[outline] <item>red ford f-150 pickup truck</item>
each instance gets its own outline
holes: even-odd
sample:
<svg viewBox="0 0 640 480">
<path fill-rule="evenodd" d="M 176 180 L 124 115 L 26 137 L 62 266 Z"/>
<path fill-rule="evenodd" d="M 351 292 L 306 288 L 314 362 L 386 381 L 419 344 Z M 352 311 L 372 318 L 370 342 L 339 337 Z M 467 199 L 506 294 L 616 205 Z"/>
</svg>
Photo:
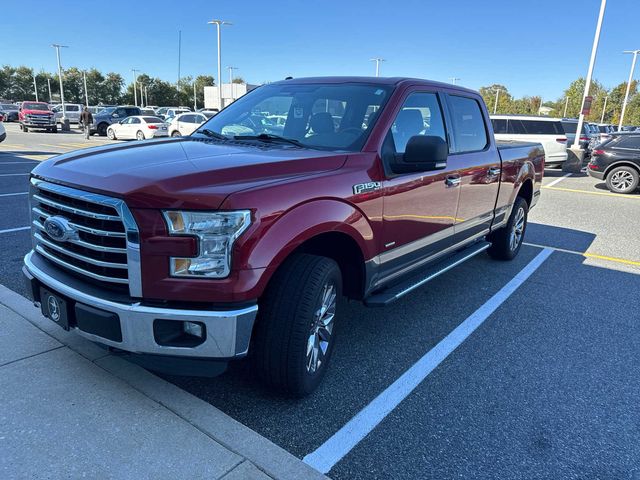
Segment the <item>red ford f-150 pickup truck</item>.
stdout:
<svg viewBox="0 0 640 480">
<path fill-rule="evenodd" d="M 478 93 L 456 86 L 409 78 L 308 78 L 271 83 L 254 90 L 213 117 L 189 137 L 104 146 L 58 156 L 35 167 L 31 179 L 33 249 L 25 258 L 24 271 L 41 312 L 62 326 L 96 342 L 160 361 L 227 361 L 248 356 L 258 376 L 269 385 L 296 397 L 311 393 L 323 378 L 334 346 L 334 325 L 341 320 L 338 298 L 345 296 L 375 307 L 393 302 L 441 273 L 485 250 L 494 258 L 508 260 L 517 256 L 525 233 L 528 211 L 538 202 L 545 158 L 540 144 L 496 144 L 485 105 Z M 269 119 L 285 116 L 286 120 L 275 125 Z"/>
<path fill-rule="evenodd" d="M 49 104 L 42 102 L 31 102 L 27 101 L 22 103 L 18 116 L 21 131 L 27 132 L 31 129 L 43 129 L 49 132 L 57 133 L 57 129 L 54 114 L 49 108 Z"/>
</svg>

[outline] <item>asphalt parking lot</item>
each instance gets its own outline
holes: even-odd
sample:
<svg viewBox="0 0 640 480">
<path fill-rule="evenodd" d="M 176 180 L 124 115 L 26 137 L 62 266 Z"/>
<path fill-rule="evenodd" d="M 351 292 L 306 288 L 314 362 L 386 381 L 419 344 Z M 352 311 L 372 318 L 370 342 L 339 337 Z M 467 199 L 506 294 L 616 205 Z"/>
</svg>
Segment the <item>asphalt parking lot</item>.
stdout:
<svg viewBox="0 0 640 480">
<path fill-rule="evenodd" d="M 390 307 L 375 310 L 356 303 L 343 303 L 332 367 L 319 391 L 305 400 L 285 400 L 256 385 L 246 362 L 235 363 L 224 375 L 213 379 L 164 376 L 171 382 L 206 401 L 336 479 L 403 478 L 640 478 L 640 412 L 639 399 L 640 295 L 640 194 L 622 196 L 607 192 L 602 183 L 583 174 L 567 175 L 557 170 L 547 170 L 540 202 L 530 214 L 525 246 L 515 261 L 502 264 L 482 255 L 445 274 Z M 8 138 L 0 147 L 0 283 L 25 296 L 21 270 L 22 258 L 30 247 L 26 175 L 37 163 L 61 152 L 109 142 L 97 136 L 86 142 L 81 134 L 19 133 L 16 124 L 7 124 Z"/>
</svg>

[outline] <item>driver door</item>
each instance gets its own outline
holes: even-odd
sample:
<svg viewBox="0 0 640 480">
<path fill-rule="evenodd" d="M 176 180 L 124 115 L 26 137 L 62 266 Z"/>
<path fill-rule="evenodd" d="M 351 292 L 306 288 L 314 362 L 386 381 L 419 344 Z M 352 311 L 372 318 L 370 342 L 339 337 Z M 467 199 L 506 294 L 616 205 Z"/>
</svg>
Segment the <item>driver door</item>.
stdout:
<svg viewBox="0 0 640 480">
<path fill-rule="evenodd" d="M 380 257 L 383 276 L 392 278 L 419 265 L 426 259 L 452 245 L 459 197 L 459 175 L 449 156 L 446 168 L 439 170 L 396 174 L 390 173 L 386 159 L 387 178 L 383 183 L 384 198 L 383 215 L 383 241 L 381 247 L 383 252 Z M 390 156 L 403 154 L 410 138 L 417 135 L 438 136 L 448 142 L 448 138 L 443 106 L 444 98 L 436 92 L 413 90 L 408 93 L 398 111 L 384 143 L 382 154 L 384 160 Z"/>
</svg>

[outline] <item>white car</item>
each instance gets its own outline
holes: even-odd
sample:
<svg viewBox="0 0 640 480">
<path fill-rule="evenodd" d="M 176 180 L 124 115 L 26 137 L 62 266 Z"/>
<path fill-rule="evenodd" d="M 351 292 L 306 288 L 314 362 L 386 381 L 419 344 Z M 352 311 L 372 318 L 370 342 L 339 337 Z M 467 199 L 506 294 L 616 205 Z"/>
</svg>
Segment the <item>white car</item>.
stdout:
<svg viewBox="0 0 640 480">
<path fill-rule="evenodd" d="M 167 136 L 167 126 L 163 119 L 158 117 L 157 116 L 131 116 L 124 119 L 117 123 L 111 124 L 107 129 L 107 135 L 110 140 L 120 139 L 134 139 L 141 140 Z"/>
<path fill-rule="evenodd" d="M 0 143 L 4 141 L 6 138 L 6 131 L 4 126 L 2 122 L 0 122 Z"/>
<path fill-rule="evenodd" d="M 567 135 L 562 124 L 562 119 L 542 116 L 512 115 L 490 115 L 491 120 L 496 140 L 528 141 L 542 143 L 545 153 L 545 166 L 560 166 L 568 159 L 567 144 Z"/>
<path fill-rule="evenodd" d="M 183 113 L 189 113 L 190 111 L 189 109 L 183 108 L 169 108 L 164 115 L 164 119 L 168 122 L 172 121 L 173 118 Z"/>
<path fill-rule="evenodd" d="M 185 135 L 189 135 L 194 132 L 197 128 L 208 120 L 207 116 L 202 113 L 194 113 L 190 112 L 180 114 L 173 118 L 169 124 L 168 130 L 168 134 L 173 137 L 177 137 Z"/>
</svg>

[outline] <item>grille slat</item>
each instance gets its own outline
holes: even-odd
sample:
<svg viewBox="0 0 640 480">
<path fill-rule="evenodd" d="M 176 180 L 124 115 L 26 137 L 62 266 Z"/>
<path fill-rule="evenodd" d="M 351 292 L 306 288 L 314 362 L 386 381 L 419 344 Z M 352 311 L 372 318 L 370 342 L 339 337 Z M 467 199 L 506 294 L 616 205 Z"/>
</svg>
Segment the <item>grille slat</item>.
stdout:
<svg viewBox="0 0 640 480">
<path fill-rule="evenodd" d="M 141 290 L 139 266 L 139 246 L 137 242 L 137 229 L 130 212 L 121 200 L 42 181 L 32 178 L 31 196 L 32 226 L 35 251 L 54 264 L 76 275 L 83 276 L 95 283 L 101 283 L 110 288 L 120 288 L 128 283 L 131 296 L 141 296 Z M 49 235 L 45 224 L 50 228 L 57 223 L 64 231 L 66 235 L 57 235 L 54 229 Z M 46 221 L 52 217 L 56 217 L 51 226 Z M 129 233 L 136 233 L 131 238 L 131 242 L 127 240 Z"/>
</svg>

